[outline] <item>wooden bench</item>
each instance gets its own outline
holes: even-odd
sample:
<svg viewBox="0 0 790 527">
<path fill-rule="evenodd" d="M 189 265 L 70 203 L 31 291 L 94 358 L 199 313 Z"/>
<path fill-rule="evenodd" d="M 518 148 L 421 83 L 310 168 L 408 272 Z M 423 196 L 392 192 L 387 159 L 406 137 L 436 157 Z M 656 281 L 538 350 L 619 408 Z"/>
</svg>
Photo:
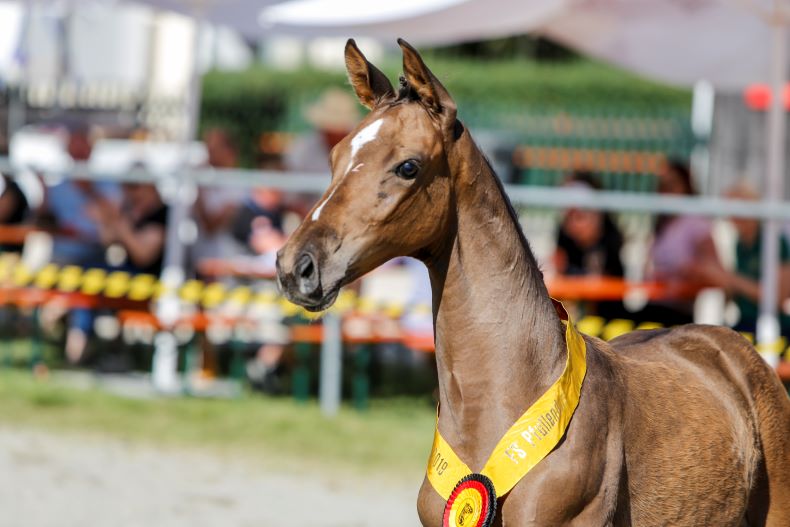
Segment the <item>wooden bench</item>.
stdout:
<svg viewBox="0 0 790 527">
<path fill-rule="evenodd" d="M 622 278 L 602 276 L 556 276 L 546 280 L 546 285 L 551 296 L 559 300 L 602 301 L 621 300 L 631 293 L 637 293 L 647 299 L 652 301 L 672 299 L 694 299 L 703 286 L 692 283 L 670 284 L 659 282 L 630 282 Z"/>
<path fill-rule="evenodd" d="M 386 343 L 401 343 L 404 337 L 398 326 L 383 329 L 385 322 L 381 316 L 370 316 L 351 313 L 341 322 L 341 333 L 342 343 L 352 349 L 354 361 L 354 373 L 352 379 L 352 398 L 357 409 L 364 409 L 368 407 L 370 383 L 368 372 L 373 346 Z M 308 365 L 312 350 L 323 342 L 323 326 L 319 324 L 298 324 L 291 327 L 291 341 L 294 345 L 295 363 L 292 380 L 292 392 L 297 401 L 306 401 L 310 396 L 311 373 Z"/>
<path fill-rule="evenodd" d="M 177 332 L 181 328 L 185 328 L 196 334 L 201 333 L 205 334 L 210 327 L 220 325 L 229 328 L 234 328 L 244 324 L 254 324 L 255 322 L 245 317 L 239 317 L 201 311 L 183 316 L 170 325 L 166 327 L 156 315 L 147 310 L 123 310 L 118 312 L 118 318 L 123 328 L 137 326 L 151 329 L 156 332 L 165 330 Z M 200 361 L 201 354 L 206 358 L 199 348 L 195 338 L 190 338 L 186 346 L 184 371 L 188 375 L 196 373 L 203 378 L 216 378 L 217 372 L 206 366 L 207 360 Z M 230 339 L 232 356 L 230 368 L 230 377 L 240 381 L 244 376 L 244 367 L 243 346 L 234 339 Z"/>
</svg>

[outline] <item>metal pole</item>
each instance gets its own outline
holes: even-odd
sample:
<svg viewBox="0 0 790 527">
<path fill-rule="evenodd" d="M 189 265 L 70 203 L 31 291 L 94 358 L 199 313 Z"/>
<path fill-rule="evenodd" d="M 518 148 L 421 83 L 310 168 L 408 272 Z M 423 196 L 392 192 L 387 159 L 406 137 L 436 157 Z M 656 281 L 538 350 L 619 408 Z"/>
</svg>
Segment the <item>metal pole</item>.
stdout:
<svg viewBox="0 0 790 527">
<path fill-rule="evenodd" d="M 182 153 L 180 170 L 174 175 L 177 190 L 172 200 L 168 222 L 163 273 L 173 273 L 177 275 L 183 275 L 185 251 L 182 236 L 184 222 L 188 219 L 191 206 L 196 196 L 196 188 L 188 173 L 189 168 L 189 154 L 191 142 L 196 139 L 199 119 L 200 102 L 202 94 L 202 80 L 199 68 L 199 53 L 202 46 L 202 35 L 203 11 L 201 8 L 194 17 L 195 31 L 193 38 L 193 45 L 194 55 L 187 99 L 187 116 L 183 139 Z"/>
<path fill-rule="evenodd" d="M 787 78 L 787 33 L 785 23 L 781 16 L 776 16 L 771 20 L 773 44 L 771 76 L 772 94 L 771 104 L 767 125 L 767 174 L 764 201 L 769 204 L 774 204 L 782 200 L 784 195 L 785 154 L 784 150 L 786 125 L 784 106 L 784 88 Z M 780 223 L 775 219 L 769 219 L 763 222 L 761 246 L 761 261 L 762 273 L 760 287 L 760 307 L 757 325 L 757 337 L 762 356 L 774 367 L 778 361 L 778 350 L 774 349 L 780 334 L 780 329 L 777 315 L 779 299 L 779 289 L 778 284 Z"/>
<path fill-rule="evenodd" d="M 185 258 L 185 244 L 183 240 L 188 223 L 191 207 L 197 194 L 195 183 L 188 176 L 190 144 L 196 136 L 202 87 L 199 65 L 199 57 L 202 41 L 202 25 L 204 17 L 202 2 L 195 9 L 193 19 L 195 24 L 192 49 L 194 53 L 187 95 L 187 112 L 181 156 L 180 169 L 170 176 L 169 195 L 169 212 L 167 221 L 164 260 L 161 281 L 165 290 L 157 305 L 156 313 L 164 328 L 155 341 L 155 350 L 152 371 L 152 379 L 156 388 L 164 392 L 176 392 L 180 389 L 177 377 L 177 341 L 169 330 L 180 316 L 181 307 L 177 292 L 185 278 L 184 264 Z"/>
<path fill-rule="evenodd" d="M 320 381 L 319 387 L 320 407 L 324 416 L 331 417 L 337 414 L 340 406 L 341 394 L 342 360 L 342 344 L 340 315 L 329 311 L 323 318 L 323 336 L 321 352 Z"/>
<path fill-rule="evenodd" d="M 790 200 L 767 202 L 725 198 L 714 196 L 695 196 L 665 195 L 624 191 L 596 191 L 559 187 L 535 187 L 519 185 L 505 185 L 505 190 L 514 205 L 521 207 L 532 207 L 542 210 L 577 208 L 624 213 L 651 214 L 691 214 L 714 218 L 752 218 L 762 220 L 773 218 L 781 223 L 790 222 Z M 189 182 L 197 186 L 206 185 L 221 187 L 272 187 L 288 192 L 313 193 L 319 195 L 326 190 L 328 175 L 320 173 L 298 173 L 243 169 L 197 169 L 189 169 Z M 87 165 L 77 166 L 80 178 L 94 180 L 126 181 L 155 183 L 161 180 L 160 174 L 144 170 L 132 170 L 121 174 L 95 171 L 91 171 Z M 7 157 L 0 157 L 0 170 L 14 176 L 21 168 L 11 164 Z M 56 171 L 39 170 L 44 174 L 61 175 Z"/>
<path fill-rule="evenodd" d="M 26 124 L 27 102 L 27 83 L 28 79 L 29 49 L 28 43 L 32 17 L 34 13 L 30 0 L 22 3 L 23 11 L 19 42 L 17 46 L 16 57 L 19 67 L 19 76 L 13 86 L 8 86 L 8 114 L 6 138 L 9 143 L 14 133 Z"/>
</svg>

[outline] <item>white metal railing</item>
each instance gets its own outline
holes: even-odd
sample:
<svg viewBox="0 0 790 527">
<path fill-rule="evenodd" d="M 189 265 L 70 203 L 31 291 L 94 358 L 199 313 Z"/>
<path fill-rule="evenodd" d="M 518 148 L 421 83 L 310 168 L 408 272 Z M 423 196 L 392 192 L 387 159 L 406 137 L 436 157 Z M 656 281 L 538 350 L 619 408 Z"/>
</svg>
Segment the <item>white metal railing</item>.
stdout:
<svg viewBox="0 0 790 527">
<path fill-rule="evenodd" d="M 634 192 L 610 191 L 591 191 L 583 189 L 556 187 L 540 187 L 517 185 L 505 185 L 506 192 L 514 204 L 521 206 L 532 206 L 544 208 L 582 208 L 615 212 L 639 212 L 649 214 L 692 214 L 713 217 L 736 217 L 790 221 L 790 201 L 767 202 L 729 199 L 710 196 L 674 196 Z M 271 187 L 291 192 L 322 193 L 329 185 L 329 173 L 300 173 L 238 169 L 199 168 L 189 170 L 185 176 L 197 186 Z M 115 181 L 148 181 L 166 185 L 176 174 L 155 173 L 144 170 L 134 170 L 121 174 L 94 173 L 84 166 L 75 171 L 81 178 Z M 7 158 L 0 158 L 0 170 L 12 175 L 20 169 L 11 165 Z M 57 175 L 68 177 L 68 173 Z"/>
<path fill-rule="evenodd" d="M 746 201 L 707 196 L 670 196 L 631 192 L 597 191 L 558 187 L 535 187 L 506 185 L 505 190 L 515 205 L 545 209 L 580 208 L 618 212 L 653 214 L 692 214 L 713 217 L 734 217 L 759 219 L 764 225 L 782 221 L 790 221 L 790 201 Z M 138 169 L 123 173 L 112 174 L 92 172 L 87 166 L 77 166 L 72 172 L 81 178 L 95 180 L 151 182 L 159 186 L 164 197 L 174 201 L 181 200 L 182 206 L 187 205 L 182 194 L 185 186 L 209 186 L 274 187 L 285 191 L 320 194 L 329 186 L 329 173 L 298 173 L 236 169 L 218 169 L 208 168 L 190 169 L 184 172 L 156 173 Z M 329 314 L 324 319 L 328 335 L 322 349 L 322 407 L 327 415 L 335 414 L 339 393 L 340 334 L 337 316 Z M 0 169 L 11 176 L 29 168 L 11 166 L 7 158 L 0 158 Z M 769 284 L 763 283 L 763 288 L 776 289 L 776 274 L 766 273 L 761 280 L 774 282 Z M 61 177 L 69 177 L 69 173 L 57 173 Z M 168 230 L 177 229 L 176 225 L 169 225 Z M 176 249 L 168 243 L 167 251 Z"/>
</svg>

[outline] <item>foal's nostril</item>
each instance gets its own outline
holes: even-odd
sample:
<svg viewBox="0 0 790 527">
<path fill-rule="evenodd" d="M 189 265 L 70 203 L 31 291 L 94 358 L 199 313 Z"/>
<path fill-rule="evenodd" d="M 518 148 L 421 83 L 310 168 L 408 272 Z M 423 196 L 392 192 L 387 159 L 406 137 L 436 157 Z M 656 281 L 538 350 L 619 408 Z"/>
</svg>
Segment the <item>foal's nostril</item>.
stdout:
<svg viewBox="0 0 790 527">
<path fill-rule="evenodd" d="M 297 263 L 296 270 L 298 277 L 302 279 L 307 279 L 311 278 L 315 270 L 315 266 L 312 257 L 308 254 L 303 254 L 299 259 Z"/>
<path fill-rule="evenodd" d="M 320 282 L 316 265 L 314 258 L 308 253 L 303 253 L 297 260 L 294 271 L 296 282 L 300 293 L 304 295 L 311 296 L 320 293 Z"/>
</svg>

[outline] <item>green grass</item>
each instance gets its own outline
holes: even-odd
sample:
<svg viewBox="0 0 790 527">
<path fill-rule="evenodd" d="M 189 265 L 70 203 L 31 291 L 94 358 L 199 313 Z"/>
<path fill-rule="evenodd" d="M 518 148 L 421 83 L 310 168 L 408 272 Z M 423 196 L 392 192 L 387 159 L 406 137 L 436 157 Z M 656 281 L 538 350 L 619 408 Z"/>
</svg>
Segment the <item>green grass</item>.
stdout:
<svg viewBox="0 0 790 527">
<path fill-rule="evenodd" d="M 316 403 L 302 405 L 288 399 L 246 395 L 236 400 L 214 400 L 190 398 L 171 398 L 147 400 L 121 398 L 96 389 L 79 389 L 58 381 L 58 376 L 37 381 L 28 372 L 0 369 L 0 426 L 42 428 L 56 432 L 107 436 L 127 441 L 168 447 L 206 449 L 220 453 L 248 457 L 265 463 L 295 470 L 309 469 L 334 470 L 359 474 L 381 473 L 412 476 L 423 468 L 431 445 L 434 420 L 433 411 L 426 400 L 404 399 L 373 402 L 370 411 L 363 413 L 344 408 L 335 419 L 324 419 Z"/>
</svg>

